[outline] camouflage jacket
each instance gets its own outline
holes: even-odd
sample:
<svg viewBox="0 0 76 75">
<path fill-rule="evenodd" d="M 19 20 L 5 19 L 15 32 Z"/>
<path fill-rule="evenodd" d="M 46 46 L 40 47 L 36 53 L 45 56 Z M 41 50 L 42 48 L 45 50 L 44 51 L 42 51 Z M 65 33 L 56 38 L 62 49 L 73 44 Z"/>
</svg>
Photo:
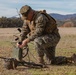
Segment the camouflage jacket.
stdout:
<svg viewBox="0 0 76 75">
<path fill-rule="evenodd" d="M 24 40 L 25 39 L 27 34 L 31 35 L 28 37 L 30 40 L 30 41 L 36 39 L 34 38 L 40 37 L 40 36 L 54 33 L 59 36 L 59 35 L 57 27 L 52 31 L 54 32 L 49 32 L 49 33 L 45 30 L 48 30 L 47 27 L 49 28 L 48 25 L 50 25 L 50 24 L 47 17 L 45 15 L 38 13 L 37 15 L 36 13 L 31 22 L 26 20 L 24 22 L 22 29 L 22 40 Z M 51 29 L 50 28 L 50 30 L 51 30 Z"/>
</svg>

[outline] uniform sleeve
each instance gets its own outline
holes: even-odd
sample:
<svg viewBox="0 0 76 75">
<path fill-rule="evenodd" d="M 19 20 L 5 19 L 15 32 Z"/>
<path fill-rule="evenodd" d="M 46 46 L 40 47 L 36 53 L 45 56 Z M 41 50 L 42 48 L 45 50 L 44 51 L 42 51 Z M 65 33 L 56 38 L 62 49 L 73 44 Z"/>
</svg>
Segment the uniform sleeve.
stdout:
<svg viewBox="0 0 76 75">
<path fill-rule="evenodd" d="M 43 35 L 46 23 L 46 19 L 44 15 L 42 14 L 36 19 L 35 24 L 36 22 L 36 29 L 34 33 L 34 34 L 29 37 L 30 40 L 33 40 L 38 37 Z"/>
<path fill-rule="evenodd" d="M 27 35 L 30 31 L 28 26 L 26 22 L 24 22 L 22 28 L 21 37 L 21 41 L 23 41 L 26 37 L 27 39 Z"/>
</svg>

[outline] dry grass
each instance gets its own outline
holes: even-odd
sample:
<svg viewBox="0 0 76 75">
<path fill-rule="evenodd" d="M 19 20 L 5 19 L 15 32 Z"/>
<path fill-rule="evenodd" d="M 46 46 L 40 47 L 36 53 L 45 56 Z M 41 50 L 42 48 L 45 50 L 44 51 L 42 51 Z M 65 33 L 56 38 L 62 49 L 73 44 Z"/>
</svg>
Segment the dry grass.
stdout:
<svg viewBox="0 0 76 75">
<path fill-rule="evenodd" d="M 3 60 L 0 59 L 0 75 L 76 75 L 76 66 L 72 66 L 68 65 L 70 66 L 66 65 L 60 66 L 55 66 L 49 65 L 49 68 L 39 69 L 34 69 L 30 68 L 32 69 L 25 67 L 21 66 L 23 67 L 17 67 L 17 69 L 15 70 L 7 70 L 4 68 L 3 67 Z M 57 44 L 56 52 L 57 57 L 59 55 L 66 56 L 70 56 L 74 53 L 76 53 L 76 28 L 59 28 L 60 36 L 61 34 L 61 39 L 58 45 Z M 18 32 L 17 33 L 16 28 L 6 28 L 2 29 L 1 27 L 0 32 L 0 56 L 10 57 L 12 52 L 12 46 L 10 42 L 11 40 L 12 42 L 12 38 L 13 34 L 17 34 Z M 32 44 L 30 44 L 30 52 L 31 50 L 37 59 L 36 51 L 34 49 Z M 32 59 L 34 59 L 33 56 Z"/>
</svg>

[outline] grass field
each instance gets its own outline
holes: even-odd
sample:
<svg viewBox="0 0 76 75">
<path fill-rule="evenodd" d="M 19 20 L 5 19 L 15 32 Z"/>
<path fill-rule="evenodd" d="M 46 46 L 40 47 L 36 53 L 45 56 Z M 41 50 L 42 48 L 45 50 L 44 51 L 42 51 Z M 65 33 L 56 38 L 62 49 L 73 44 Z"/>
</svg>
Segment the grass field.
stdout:
<svg viewBox="0 0 76 75">
<path fill-rule="evenodd" d="M 18 66 L 16 70 L 6 70 L 3 66 L 3 61 L 4 60 L 0 59 L 0 75 L 76 75 L 76 66 L 74 65 L 65 65 L 59 66 L 53 65 L 49 65 L 49 67 L 47 68 L 38 69 L 25 67 L 21 66 Z M 68 56 L 68 57 L 72 55 L 74 53 L 76 53 L 76 28 L 59 28 L 59 32 L 61 36 L 61 39 L 56 48 L 56 56 Z M 14 34 L 18 34 L 18 31 L 16 29 L 18 28 L 0 28 L 0 56 L 6 57 L 10 57 L 12 53 L 12 47 L 13 47 L 11 43 L 13 40 L 13 36 Z M 34 46 L 31 42 L 29 45 L 30 49 L 30 53 L 29 53 L 31 60 L 33 60 L 37 62 L 37 61 L 38 60 L 34 59 L 35 56 L 35 58 L 39 58 L 37 56 L 36 50 L 35 52 Z M 34 57 L 33 58 L 32 53 L 34 56 Z"/>
</svg>

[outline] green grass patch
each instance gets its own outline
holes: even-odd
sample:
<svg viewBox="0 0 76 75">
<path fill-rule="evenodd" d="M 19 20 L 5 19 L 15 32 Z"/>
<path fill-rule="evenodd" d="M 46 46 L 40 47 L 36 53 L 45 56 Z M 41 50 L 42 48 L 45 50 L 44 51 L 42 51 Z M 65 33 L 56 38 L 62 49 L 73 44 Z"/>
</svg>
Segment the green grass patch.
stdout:
<svg viewBox="0 0 76 75">
<path fill-rule="evenodd" d="M 0 47 L 7 47 L 12 46 L 11 42 L 9 41 L 0 41 Z"/>
</svg>

